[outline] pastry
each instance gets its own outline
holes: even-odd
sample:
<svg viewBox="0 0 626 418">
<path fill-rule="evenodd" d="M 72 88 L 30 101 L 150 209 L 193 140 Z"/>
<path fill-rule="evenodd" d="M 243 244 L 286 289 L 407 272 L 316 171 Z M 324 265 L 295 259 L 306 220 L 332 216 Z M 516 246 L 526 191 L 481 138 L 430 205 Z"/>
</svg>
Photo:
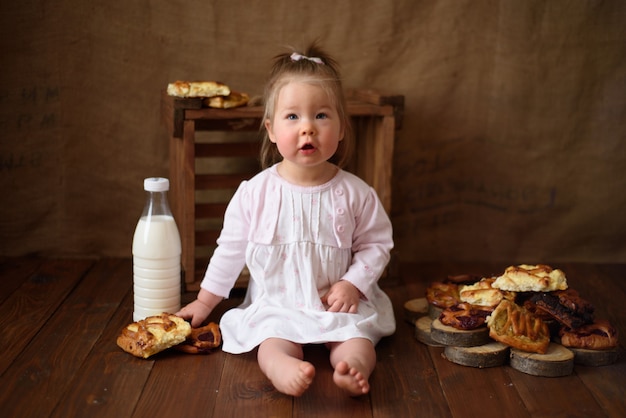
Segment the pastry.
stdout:
<svg viewBox="0 0 626 418">
<path fill-rule="evenodd" d="M 221 82 L 213 81 L 176 81 L 176 82 L 168 84 L 167 91 L 168 95 L 182 98 L 203 97 L 228 96 L 231 92 L 229 87 Z"/>
<path fill-rule="evenodd" d="M 532 291 L 537 292 L 546 292 L 558 290 L 564 290 L 568 287 L 565 275 L 562 271 L 543 264 L 533 265 L 522 264 L 517 266 L 511 266 L 505 269 L 504 274 L 496 278 L 491 287 L 507 291 L 522 292 Z"/>
<path fill-rule="evenodd" d="M 147 358 L 157 353 L 184 342 L 191 333 L 191 326 L 183 319 L 177 316 L 163 312 L 162 314 L 148 317 L 144 319 L 130 324 L 125 327 L 117 338 L 117 345 L 125 351 L 137 357 Z"/>
<path fill-rule="evenodd" d="M 245 105 L 249 102 L 249 98 L 248 94 L 244 93 L 231 91 L 229 95 L 225 96 L 218 96 L 208 97 L 203 100 L 203 104 L 209 107 L 213 108 L 217 108 L 226 109 L 240 107 Z"/>
<path fill-rule="evenodd" d="M 569 328 L 578 328 L 584 325 L 592 323 L 594 319 L 594 306 L 579 296 L 577 291 L 573 289 L 569 289 L 564 291 L 546 292 L 541 292 L 532 296 L 529 301 L 535 304 L 536 308 L 545 312 L 565 326 Z"/>
<path fill-rule="evenodd" d="M 454 283 L 433 282 L 426 290 L 426 297 L 429 303 L 430 304 L 440 308 L 447 308 L 460 302 L 458 289 L 458 285 Z"/>
<path fill-rule="evenodd" d="M 505 291 L 491 287 L 496 278 L 484 278 L 474 284 L 459 286 L 459 296 L 461 301 L 476 305 L 490 307 L 495 307 L 505 298 L 511 300 L 515 300 L 515 292 Z"/>
<path fill-rule="evenodd" d="M 524 351 L 545 354 L 550 343 L 550 334 L 547 326 L 541 319 L 537 318 L 524 308 L 508 300 L 504 299 L 495 309 L 487 319 L 487 323 L 490 337 L 510 346 Z"/>
<path fill-rule="evenodd" d="M 601 350 L 618 347 L 618 331 L 606 320 L 597 320 L 592 323 L 573 329 L 565 327 L 561 328 L 559 333 L 561 344 L 566 347 L 590 349 L 595 350 Z"/>
<path fill-rule="evenodd" d="M 190 335 L 180 344 L 175 346 L 175 349 L 186 353 L 195 354 L 205 354 L 211 352 L 221 344 L 221 335 L 218 324 L 212 322 L 207 325 L 202 327 L 192 329 Z"/>
<path fill-rule="evenodd" d="M 439 318 L 440 321 L 445 325 L 451 326 L 457 329 L 464 330 L 469 330 L 478 328 L 484 325 L 486 318 L 491 312 L 491 310 L 486 310 L 468 303 L 460 303 L 443 310 Z"/>
</svg>

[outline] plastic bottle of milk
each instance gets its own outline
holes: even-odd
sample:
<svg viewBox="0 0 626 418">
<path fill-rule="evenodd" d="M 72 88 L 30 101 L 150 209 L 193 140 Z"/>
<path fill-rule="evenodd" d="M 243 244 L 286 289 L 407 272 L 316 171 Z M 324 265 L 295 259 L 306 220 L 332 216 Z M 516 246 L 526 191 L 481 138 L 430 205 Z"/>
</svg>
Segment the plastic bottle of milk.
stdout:
<svg viewBox="0 0 626 418">
<path fill-rule="evenodd" d="M 134 306 L 133 321 L 138 321 L 148 316 L 157 315 L 164 312 L 175 313 L 180 309 L 181 299 L 181 242 L 179 232 L 169 206 L 166 193 L 169 189 L 169 180 L 165 178 L 146 178 L 144 182 L 144 188 L 148 194 L 147 201 L 135 231 L 132 246 L 134 282 Z"/>
</svg>

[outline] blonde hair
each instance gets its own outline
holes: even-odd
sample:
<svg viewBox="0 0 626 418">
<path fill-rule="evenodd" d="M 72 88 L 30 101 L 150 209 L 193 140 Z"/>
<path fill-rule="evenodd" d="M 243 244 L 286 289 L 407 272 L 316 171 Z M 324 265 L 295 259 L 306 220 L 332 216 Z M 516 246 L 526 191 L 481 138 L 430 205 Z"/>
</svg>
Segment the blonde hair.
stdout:
<svg viewBox="0 0 626 418">
<path fill-rule="evenodd" d="M 348 114 L 346 101 L 337 62 L 318 46 L 316 42 L 302 52 L 293 50 L 279 54 L 274 59 L 274 63 L 264 93 L 264 113 L 261 125 L 263 130 L 266 119 L 272 122 L 277 99 L 282 88 L 290 82 L 295 80 L 320 86 L 325 90 L 337 110 L 344 133 L 343 140 L 339 142 L 339 147 L 330 161 L 340 167 L 345 167 L 352 157 L 353 143 L 353 134 L 350 115 Z M 270 141 L 268 133 L 265 128 L 261 146 L 260 161 L 263 170 L 282 160 L 275 144 Z M 302 56 L 296 59 L 292 58 L 293 53 Z"/>
</svg>

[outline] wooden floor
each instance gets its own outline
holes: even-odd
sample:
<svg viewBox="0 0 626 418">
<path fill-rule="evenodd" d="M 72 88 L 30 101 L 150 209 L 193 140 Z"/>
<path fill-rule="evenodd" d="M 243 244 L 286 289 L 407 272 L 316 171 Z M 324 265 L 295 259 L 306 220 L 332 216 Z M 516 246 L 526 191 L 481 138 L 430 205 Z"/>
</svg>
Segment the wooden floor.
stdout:
<svg viewBox="0 0 626 418">
<path fill-rule="evenodd" d="M 399 276 L 385 279 L 382 285 L 393 300 L 398 321 L 396 334 L 381 341 L 377 348 L 379 364 L 371 378 L 371 394 L 358 398 L 350 398 L 337 391 L 331 381 L 331 372 L 325 347 L 306 347 L 305 354 L 317 367 L 317 377 L 312 387 L 301 398 L 292 398 L 276 392 L 257 368 L 255 352 L 237 356 L 219 352 L 200 356 L 171 352 L 162 353 L 148 360 L 137 359 L 120 350 L 114 343 L 119 331 L 132 320 L 132 267 L 130 259 L 76 260 L 46 260 L 34 258 L 0 258 L 0 417 L 19 417 L 325 417 L 626 417 L 626 360 L 624 354 L 626 335 L 626 265 L 559 264 L 555 266 L 565 271 L 570 285 L 596 306 L 597 315 L 609 319 L 622 333 L 620 360 L 616 364 L 602 367 L 576 366 L 573 374 L 567 377 L 545 378 L 524 374 L 507 366 L 485 369 L 470 368 L 454 364 L 441 357 L 442 349 L 423 345 L 414 338 L 414 327 L 403 319 L 402 305 L 406 300 L 423 296 L 428 283 L 451 274 L 473 273 L 485 276 L 502 272 L 507 265 L 497 263 L 402 265 Z M 240 302 L 239 296 L 226 301 L 212 319 L 218 320 L 220 312 Z"/>
</svg>

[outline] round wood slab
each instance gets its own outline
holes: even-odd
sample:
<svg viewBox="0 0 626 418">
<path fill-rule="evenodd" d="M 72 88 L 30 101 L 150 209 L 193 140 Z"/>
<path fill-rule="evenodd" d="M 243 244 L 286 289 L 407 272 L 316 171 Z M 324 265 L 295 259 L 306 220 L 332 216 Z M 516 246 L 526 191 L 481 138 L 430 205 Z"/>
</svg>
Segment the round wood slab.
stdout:
<svg viewBox="0 0 626 418">
<path fill-rule="evenodd" d="M 515 369 L 524 373 L 537 376 L 550 377 L 558 377 L 570 375 L 573 371 L 574 363 L 574 353 L 560 344 L 550 343 L 547 352 L 544 354 L 526 352 L 515 348 L 511 348 L 510 353 L 510 366 Z"/>
<path fill-rule="evenodd" d="M 427 316 L 421 316 L 415 323 L 415 336 L 417 340 L 427 345 L 437 347 L 443 347 L 444 345 L 433 340 L 431 334 L 431 327 L 432 319 Z"/>
<path fill-rule="evenodd" d="M 463 347 L 480 346 L 492 341 L 489 335 L 489 329 L 485 326 L 472 330 L 460 330 L 450 326 L 445 325 L 438 319 L 433 319 L 431 326 L 431 336 L 434 341 L 447 346 L 458 346 Z"/>
<path fill-rule="evenodd" d="M 568 347 L 574 354 L 574 363 L 578 365 L 597 367 L 598 366 L 606 366 L 615 363 L 619 357 L 619 352 L 618 348 L 603 350 L 594 350 Z"/>
<path fill-rule="evenodd" d="M 404 317 L 407 322 L 414 324 L 419 318 L 428 314 L 428 302 L 426 298 L 417 298 L 407 301 L 404 305 Z"/>
<path fill-rule="evenodd" d="M 429 304 L 428 307 L 428 316 L 432 319 L 434 320 L 439 318 L 443 310 L 443 308 L 438 307 L 431 304 Z"/>
<path fill-rule="evenodd" d="M 445 358 L 457 364 L 472 367 L 483 368 L 501 366 L 507 362 L 509 355 L 509 345 L 494 341 L 480 346 L 468 347 L 446 346 L 443 353 Z"/>
</svg>

